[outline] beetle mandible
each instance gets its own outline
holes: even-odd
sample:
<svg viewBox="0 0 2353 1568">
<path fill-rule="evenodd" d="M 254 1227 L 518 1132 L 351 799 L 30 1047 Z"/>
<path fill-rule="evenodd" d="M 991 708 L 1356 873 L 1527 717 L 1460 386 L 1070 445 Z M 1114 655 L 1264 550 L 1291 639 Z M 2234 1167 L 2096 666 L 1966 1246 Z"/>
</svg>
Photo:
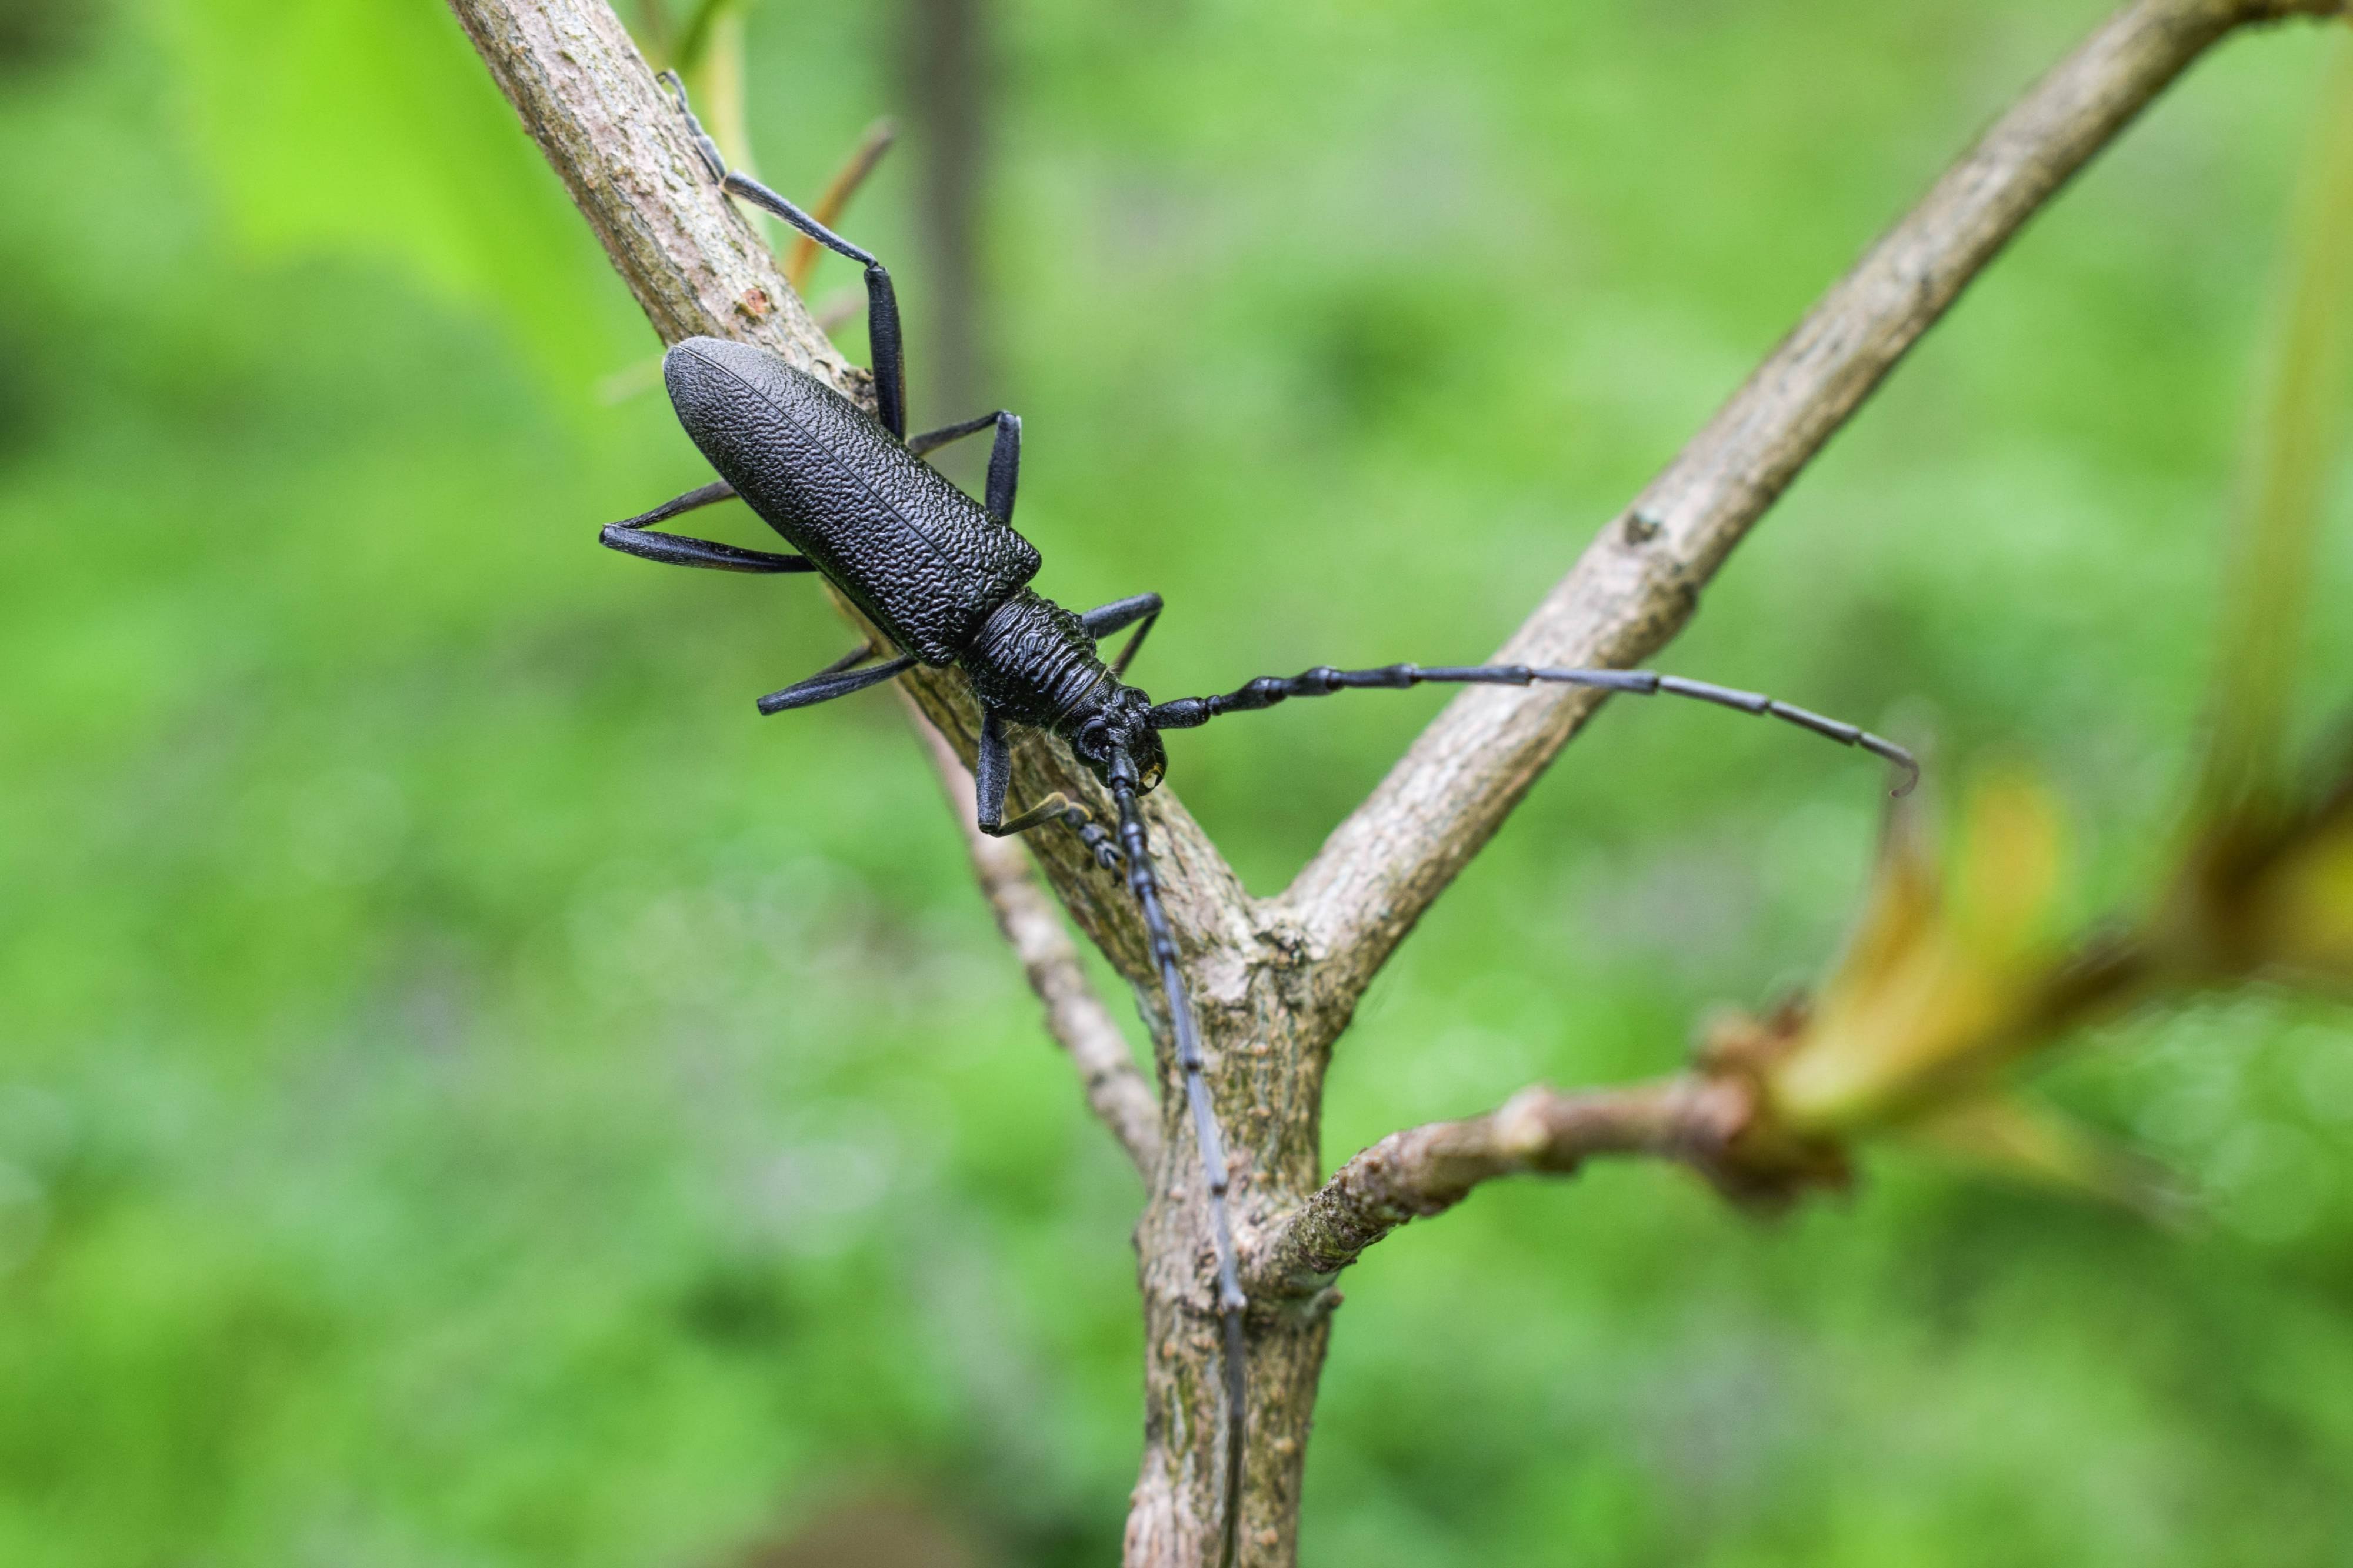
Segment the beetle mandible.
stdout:
<svg viewBox="0 0 2353 1568">
<path fill-rule="evenodd" d="M 1150 592 L 1074 614 L 1029 588 L 1041 558 L 1011 526 L 1018 476 L 1021 422 L 1004 410 L 911 437 L 907 435 L 902 340 L 894 289 L 882 263 L 761 183 L 732 170 L 693 114 L 677 76 L 661 74 L 710 174 L 727 194 L 753 203 L 864 268 L 877 412 L 872 417 L 828 385 L 758 347 L 709 337 L 688 338 L 667 351 L 663 378 L 681 423 L 721 479 L 602 531 L 606 546 L 661 563 L 754 574 L 823 573 L 898 648 L 896 658 L 870 643 L 802 681 L 757 700 L 764 715 L 817 704 L 885 682 L 918 664 L 957 667 L 968 677 L 982 712 L 975 773 L 978 827 L 1003 837 L 1057 820 L 1077 830 L 1105 870 L 1122 868 L 1139 907 L 1162 986 L 1199 1154 L 1216 1263 L 1216 1310 L 1223 1329 L 1226 1410 L 1224 1559 L 1234 1556 L 1246 1391 L 1244 1310 L 1228 1206 L 1229 1171 L 1184 976 L 1163 908 L 1137 799 L 1160 784 L 1166 765 L 1160 731 L 1194 728 L 1221 715 L 1349 689 L 1402 689 L 1424 683 L 1571 684 L 1643 695 L 1675 694 L 1782 720 L 1883 758 L 1905 772 L 1898 795 L 1917 781 L 1918 764 L 1905 749 L 1859 728 L 1758 694 L 1648 671 L 1495 665 L 1331 669 L 1254 679 L 1229 693 L 1155 703 L 1124 675 L 1164 606 Z M 1008 723 L 1054 732 L 1110 792 L 1119 818 L 1115 842 L 1082 806 L 1056 793 L 1008 818 Z M 796 550 L 772 554 L 656 531 L 653 524 L 726 499 L 741 498 Z M 986 428 L 995 431 L 984 501 L 977 504 L 923 460 L 928 451 Z M 1103 661 L 1097 644 L 1131 626 L 1136 630 L 1113 659 Z"/>
</svg>

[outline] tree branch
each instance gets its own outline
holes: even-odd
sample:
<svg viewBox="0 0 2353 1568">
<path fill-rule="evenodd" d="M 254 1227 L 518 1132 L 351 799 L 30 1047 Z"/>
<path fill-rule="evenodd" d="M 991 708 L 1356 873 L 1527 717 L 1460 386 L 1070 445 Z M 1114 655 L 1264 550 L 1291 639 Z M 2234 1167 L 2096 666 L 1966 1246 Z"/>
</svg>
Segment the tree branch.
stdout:
<svg viewBox="0 0 2353 1568">
<path fill-rule="evenodd" d="M 459 20 L 665 342 L 702 332 L 759 343 L 871 408 L 871 378 L 845 363 L 818 331 L 762 242 L 707 175 L 679 118 L 605 0 L 449 0 Z M 1212 1552 L 1219 1533 L 1218 1340 L 1194 1331 L 1213 1318 L 1205 1196 L 1192 1173 L 1163 1010 L 1136 910 L 1119 878 L 1103 871 L 1071 833 L 1050 830 L 1031 836 L 1030 851 L 1075 921 L 1130 981 L 1155 1037 L 1162 1151 L 1136 1239 L 1146 1331 L 1146 1450 L 1129 1528 L 1131 1563 L 1191 1564 Z M 1303 1021 L 1329 1015 L 1302 1002 L 1311 983 L 1294 941 L 1271 922 L 1166 784 L 1143 801 L 1165 910 L 1192 985 L 1213 1090 L 1229 1139 L 1237 1211 L 1281 1206 L 1313 1185 L 1320 1163 L 1315 1124 L 1324 1045 Z M 1252 1444 L 1244 1508 L 1251 1542 L 1274 1541 L 1261 1555 L 1285 1556 L 1296 1532 L 1295 1496 L 1326 1329 L 1311 1322 L 1259 1335 L 1250 1347 Z M 1025 728 L 1014 736 L 1012 785 L 1017 805 L 1059 791 L 1112 819 L 1107 795 L 1060 742 Z M 960 672 L 916 668 L 899 682 L 966 763 L 976 752 L 978 710 Z M 837 594 L 834 604 L 865 636 L 873 633 Z"/>
<path fill-rule="evenodd" d="M 983 835 L 975 823 L 973 774 L 911 701 L 909 718 L 942 783 L 951 814 L 959 824 L 976 881 L 1044 1008 L 1047 1028 L 1080 1071 L 1090 1110 L 1113 1134 L 1147 1183 L 1155 1181 L 1163 1152 L 1159 1102 L 1134 1063 L 1130 1047 L 1082 968 L 1077 952 L 1053 903 L 1038 886 L 1028 854 L 1014 841 Z"/>
<path fill-rule="evenodd" d="M 515 0 L 453 0 L 453 10 L 665 343 L 706 333 L 754 342 L 853 395 L 866 391 L 784 284 L 766 248 L 713 184 L 624 28 L 607 5 Z"/>
<path fill-rule="evenodd" d="M 1482 1178 L 1615 1151 L 1670 1152 L 1724 1180 L 1750 1159 L 1708 1164 L 1709 1140 L 1729 1148 L 1719 1082 L 1578 1097 L 1536 1090 L 1491 1117 L 1400 1134 L 1366 1152 L 1318 1191 L 1321 1091 L 1328 1050 L 1373 973 L 1592 710 L 1589 692 L 1474 689 L 1447 709 L 1280 900 L 1257 904 L 1165 785 L 1144 802 L 1165 903 L 1198 1012 L 1211 1088 L 1228 1135 L 1233 1206 L 1263 1280 L 1315 1279 L 1407 1218 L 1445 1207 Z M 1672 465 L 1598 539 L 1503 651 L 1514 662 L 1626 665 L 1646 657 L 1688 620 L 1699 590 L 1772 500 L 2025 219 L 2205 47 L 2243 23 L 2341 11 L 2346 0 L 2137 0 L 2029 94 L 1822 302 Z M 450 0 L 454 11 L 665 342 L 704 332 L 757 342 L 871 406 L 871 385 L 820 335 L 759 239 L 710 179 L 606 0 Z M 1136 1238 L 1145 1326 L 1145 1452 L 1125 1536 L 1130 1568 L 1196 1568 L 1215 1556 L 1220 1503 L 1220 1389 L 1203 1199 L 1172 1079 L 1166 1029 L 1132 900 L 1067 832 L 1040 832 L 1029 847 L 1073 919 L 1133 983 L 1159 1047 L 1158 1152 L 1139 1129 L 1137 1084 L 1116 1088 L 1113 1126 L 1152 1178 Z M 1328 1328 L 1324 1314 L 1293 1311 L 1252 1321 L 1241 1540 L 1252 1568 L 1293 1561 L 1303 1453 Z M 1060 742 L 1025 730 L 1014 746 L 1016 805 L 1058 790 L 1109 816 L 1104 795 Z M 961 760 L 974 756 L 977 711 L 961 674 L 918 668 L 901 683 Z M 1096 1049 L 1098 1019 L 1071 1026 Z"/>
<path fill-rule="evenodd" d="M 1747 1085 L 1736 1079 L 1688 1075 L 1629 1088 L 1566 1093 L 1540 1085 L 1522 1091 L 1496 1110 L 1469 1119 L 1431 1123 L 1393 1133 L 1352 1158 L 1285 1221 L 1259 1238 L 1246 1259 L 1246 1287 L 1254 1299 L 1313 1296 L 1370 1247 L 1409 1221 L 1443 1213 L 1484 1181 L 1522 1173 L 1574 1174 L 1589 1158 L 1609 1154 L 1647 1154 L 1682 1161 L 1733 1191 L 1753 1191 L 1757 1184 L 1734 1174 L 1731 1151 L 1754 1113 L 1755 1099 Z"/>
<path fill-rule="evenodd" d="M 1736 545 L 1905 353 L 2042 205 L 2203 51 L 2238 26 L 2295 16 L 2341 15 L 2346 0 L 2137 0 L 2107 21 L 2010 110 L 1820 302 L 1672 463 L 1599 536 L 1495 657 L 1498 662 L 1624 667 L 1642 662 L 1674 636 L 1695 611 L 1699 594 Z M 1335 1005 L 1349 1008 L 1399 941 L 1476 853 L 1602 699 L 1592 690 L 1552 686 L 1538 691 L 1474 687 L 1450 703 L 1297 879 L 1281 900 L 1325 968 L 1322 987 Z"/>
</svg>

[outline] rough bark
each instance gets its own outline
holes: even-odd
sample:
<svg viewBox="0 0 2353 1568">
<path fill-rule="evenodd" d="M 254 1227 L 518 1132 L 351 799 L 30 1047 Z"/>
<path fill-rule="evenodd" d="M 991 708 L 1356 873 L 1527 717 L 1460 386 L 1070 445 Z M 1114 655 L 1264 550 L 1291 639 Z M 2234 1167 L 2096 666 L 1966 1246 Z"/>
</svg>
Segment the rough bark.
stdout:
<svg viewBox="0 0 2353 1568">
<path fill-rule="evenodd" d="M 1488 1176 L 1566 1163 L 1600 1132 L 1565 1101 L 1562 1142 L 1529 1144 L 1533 1100 L 1471 1122 L 1401 1133 L 1350 1164 L 1319 1196 L 1319 1111 L 1328 1052 L 1374 973 L 1598 704 L 1588 690 L 1479 689 L 1449 706 L 1282 897 L 1255 901 L 1166 786 L 1144 803 L 1171 921 L 1196 996 L 1211 1085 L 1231 1148 L 1238 1238 L 1261 1279 L 1322 1275 L 1353 1257 L 1382 1213 L 1442 1205 Z M 2205 49 L 2239 26 L 2292 16 L 2338 14 L 2344 0 L 2137 0 L 2031 90 L 1828 295 L 1662 474 L 1602 531 L 1499 656 L 1540 664 L 1631 665 L 1663 645 L 1694 611 L 1698 592 L 1797 473 L 2037 208 Z M 819 334 L 754 232 L 705 176 L 668 103 L 604 0 L 450 0 L 454 10 L 665 342 L 703 332 L 755 341 L 861 398 L 870 388 Z M 1146 1432 L 1125 1542 L 1130 1568 L 1200 1568 L 1218 1553 L 1221 1399 L 1205 1214 L 1139 924 L 1122 888 L 1062 832 L 1032 836 L 1031 851 L 1074 920 L 1129 980 L 1157 1043 L 1159 1146 L 1136 1238 L 1145 1323 Z M 1275 1289 L 1252 1307 L 1243 1562 L 1268 1568 L 1294 1561 L 1303 1445 L 1328 1332 L 1329 1292 Z M 1016 746 L 1016 805 L 1058 788 L 1109 815 L 1103 794 L 1060 745 L 1029 734 Z M 968 690 L 954 672 L 918 670 L 904 684 L 931 723 L 968 766 L 977 722 Z M 1682 1133 L 1611 1122 L 1629 1148 L 1662 1149 Z M 1115 1126 L 1135 1107 L 1124 1096 L 1102 1113 Z"/>
</svg>

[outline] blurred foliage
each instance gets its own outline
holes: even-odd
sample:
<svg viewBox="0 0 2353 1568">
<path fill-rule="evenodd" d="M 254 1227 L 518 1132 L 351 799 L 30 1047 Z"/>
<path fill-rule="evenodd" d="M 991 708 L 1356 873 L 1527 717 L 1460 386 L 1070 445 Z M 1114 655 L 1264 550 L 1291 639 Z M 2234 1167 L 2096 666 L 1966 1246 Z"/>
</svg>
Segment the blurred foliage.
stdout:
<svg viewBox="0 0 2353 1568">
<path fill-rule="evenodd" d="M 2052 1111 L 2017 1096 L 2003 1084 L 2004 1068 L 2066 1039 L 2090 1017 L 2119 1009 L 2153 972 L 2134 944 L 2105 934 L 2072 943 L 2051 919 L 2065 875 L 2052 797 L 2036 781 L 2016 776 L 1982 783 L 1969 797 L 1966 830 L 1947 868 L 1940 865 L 1912 807 L 1894 813 L 1862 918 L 1840 962 L 1814 996 L 1788 1001 L 1762 1020 L 1734 1012 L 1712 1023 L 1699 1069 L 1750 1087 L 1756 1110 L 1735 1142 L 1724 1176 L 1729 1189 L 1780 1201 L 1812 1184 L 1843 1185 L 1852 1174 L 1852 1145 L 1881 1133 L 1957 1154 L 2007 1174 L 2153 1209 L 2157 1192 L 2144 1172 Z"/>
<path fill-rule="evenodd" d="M 1759 1020 L 1735 1014 L 1713 1026 L 1701 1068 L 1750 1085 L 1757 1110 L 1724 1176 L 1777 1195 L 1848 1176 L 1850 1143 L 1886 1131 L 2019 1175 L 2156 1210 L 2164 1193 L 2150 1169 L 2002 1083 L 2005 1068 L 2074 1037 L 2089 1020 L 2214 992 L 2271 984 L 2306 985 L 2340 997 L 2353 991 L 2353 768 L 2299 793 L 2283 740 L 2308 615 L 2327 481 L 2338 461 L 2353 253 L 2353 49 L 2340 47 L 2326 87 L 2290 255 L 2220 627 L 2216 692 L 2180 866 L 2162 874 L 2158 890 L 2081 933 L 2062 931 L 2054 916 L 2070 880 L 2054 793 L 2030 773 L 1984 780 L 1970 791 L 1962 843 L 1940 868 L 1914 806 L 1894 810 L 1860 923 L 1821 991 Z"/>
<path fill-rule="evenodd" d="M 444 8 L 422 4 L 369 5 L 318 0 L 289 6 L 275 0 L 203 0 L 165 9 L 192 152 L 217 192 L 236 238 L 254 258 L 343 251 L 402 268 L 464 303 L 490 306 L 543 366 L 552 388 L 575 391 L 644 335 L 643 326 L 615 309 L 609 269 L 584 224 L 568 220 L 569 202 L 495 91 L 487 93 L 470 47 Z"/>
<path fill-rule="evenodd" d="M 2210 829 L 2217 817 L 2266 810 L 2287 787 L 2283 732 L 2315 586 L 2311 568 L 2332 473 L 2343 445 L 2345 377 L 2353 327 L 2346 284 L 2353 275 L 2353 51 L 2340 46 L 2322 100 L 2295 221 L 2268 357 L 2272 364 L 2256 400 L 2255 433 L 2219 642 L 2221 658 L 2200 813 Z"/>
<path fill-rule="evenodd" d="M 805 1526 L 889 1500 L 986 1563 L 1101 1563 L 1114 1552 L 1140 1419 L 1128 1172 L 1090 1124 L 965 878 L 952 826 L 888 701 L 755 722 L 748 699 L 839 652 L 840 628 L 794 585 L 653 570 L 593 548 L 593 527 L 697 482 L 699 465 L 655 395 L 602 407 L 590 389 L 647 352 L 628 300 L 438 5 L 125 0 L 0 77 L 0 1563 L 700 1564 L 790 1560 Z M 1236 0 L 1023 0 L 997 28 L 1007 75 L 989 241 L 1008 404 L 1027 418 L 1023 522 L 1069 602 L 1159 588 L 1173 605 L 1141 673 L 1163 695 L 1309 664 L 1477 658 L 1962 140 L 2101 13 L 2092 3 L 1244 6 Z M 1361 1264 L 1337 1328 L 1305 1500 L 1311 1563 L 1737 1564 L 2333 1564 L 2353 1535 L 2353 1061 L 2341 1007 L 2256 989 L 2103 1025 L 2040 1086 L 2072 1116 L 2157 1151 L 2199 1190 L 2211 1222 L 2184 1236 L 1887 1160 L 1846 1205 L 1757 1228 L 1668 1171 L 1499 1187 Z M 2050 918 L 2072 930 L 2178 863 L 2165 814 L 2200 767 L 2219 574 L 2295 167 L 2327 49 L 2295 27 L 2237 41 L 2165 100 L 2023 237 L 1776 512 L 1663 662 L 1941 742 L 1942 770 L 1997 747 L 2032 760 L 2077 832 Z M 1334 1067 L 1328 1152 L 1514 1091 L 1663 1071 L 1707 1003 L 1771 994 L 1815 973 L 1867 884 L 1876 775 L 1837 752 L 1707 712 L 1618 703 L 1572 751 L 1375 987 Z M 1301 706 L 1183 738 L 1175 783 L 1258 888 L 1280 886 L 1440 700 L 1422 692 Z M 890 8 L 765 5 L 746 16 L 748 118 L 767 177 L 813 193 L 893 93 Z M 2297 755 L 2346 698 L 2353 616 L 2315 616 L 2279 744 Z M 2342 462 L 2323 472 L 2306 591 L 2322 606 L 2353 592 L 2353 506 Z M 861 242 L 906 252 L 905 184 L 888 164 L 853 214 Z M 920 389 L 924 280 L 904 270 Z"/>
<path fill-rule="evenodd" d="M 0 0 L 0 80 L 14 71 L 42 68 L 69 54 L 87 38 L 94 18 L 91 0 Z"/>
</svg>

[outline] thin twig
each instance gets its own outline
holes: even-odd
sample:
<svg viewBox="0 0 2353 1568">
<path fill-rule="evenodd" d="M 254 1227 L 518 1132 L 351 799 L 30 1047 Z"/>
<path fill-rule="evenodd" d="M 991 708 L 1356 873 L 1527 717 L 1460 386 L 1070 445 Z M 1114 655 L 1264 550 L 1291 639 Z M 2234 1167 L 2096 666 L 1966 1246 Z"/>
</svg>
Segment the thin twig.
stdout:
<svg viewBox="0 0 2353 1568">
<path fill-rule="evenodd" d="M 1285 1222 L 1256 1240 L 1248 1260 L 1246 1287 L 1253 1298 L 1313 1296 L 1368 1247 L 1408 1222 L 1451 1209 L 1482 1182 L 1520 1173 L 1571 1174 L 1596 1155 L 1639 1153 L 1678 1159 L 1717 1177 L 1754 1105 L 1749 1089 L 1736 1079 L 1686 1076 L 1627 1088 L 1566 1093 L 1541 1085 L 1522 1091 L 1496 1110 L 1474 1118 L 1426 1124 L 1390 1134 L 1347 1162 Z"/>
<path fill-rule="evenodd" d="M 952 816 L 959 824 L 976 881 L 1044 1008 L 1048 1031 L 1070 1056 L 1082 1079 L 1089 1108 L 1113 1133 L 1147 1182 L 1155 1180 L 1163 1152 L 1159 1104 L 1134 1059 L 1130 1047 L 1089 981 L 1057 907 L 1038 884 L 1029 856 L 1014 840 L 983 835 L 975 824 L 973 775 L 940 734 L 910 701 L 908 716 L 941 781 Z"/>
<path fill-rule="evenodd" d="M 1742 538 L 1905 353 L 2046 201 L 2208 47 L 2243 24 L 2342 12 L 2345 0 L 2137 0 L 2106 22 L 2009 111 L 1820 301 L 1684 449 L 1587 549 L 1576 564 L 1495 656 L 1496 662 L 1623 667 L 1647 659 L 1687 623 L 1705 585 Z M 1336 1005 L 1349 1007 L 1409 928 L 1460 872 L 1602 699 L 1595 692 L 1557 687 L 1537 694 L 1476 687 L 1449 704 L 1297 879 L 1282 901 L 1302 924 Z"/>
</svg>

